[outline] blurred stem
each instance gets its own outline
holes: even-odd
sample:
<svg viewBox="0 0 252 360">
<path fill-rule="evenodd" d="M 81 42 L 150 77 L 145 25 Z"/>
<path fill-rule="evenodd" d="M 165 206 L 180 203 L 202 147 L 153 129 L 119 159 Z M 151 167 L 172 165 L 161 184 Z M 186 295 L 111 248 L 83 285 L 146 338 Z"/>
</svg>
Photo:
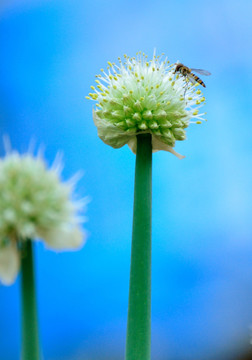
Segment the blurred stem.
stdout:
<svg viewBox="0 0 252 360">
<path fill-rule="evenodd" d="M 34 269 L 33 260 L 33 256 L 32 241 L 28 240 L 23 243 L 21 266 L 21 286 L 22 308 L 22 351 L 21 360 L 39 360 L 40 356 L 39 346 L 38 325 L 36 302 L 35 281 Z"/>
<path fill-rule="evenodd" d="M 152 190 L 152 147 L 150 134 L 137 135 L 137 147 L 135 173 L 134 208 L 131 259 L 130 282 L 129 297 L 126 348 L 126 360 L 150 360 L 151 352 L 151 212 Z"/>
</svg>

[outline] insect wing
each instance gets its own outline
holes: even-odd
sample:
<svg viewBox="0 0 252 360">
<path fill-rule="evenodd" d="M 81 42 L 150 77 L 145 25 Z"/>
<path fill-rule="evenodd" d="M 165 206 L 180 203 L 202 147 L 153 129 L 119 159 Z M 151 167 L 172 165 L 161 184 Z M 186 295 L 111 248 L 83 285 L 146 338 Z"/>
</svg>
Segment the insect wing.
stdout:
<svg viewBox="0 0 252 360">
<path fill-rule="evenodd" d="M 192 71 L 198 73 L 202 75 L 208 76 L 212 74 L 208 71 L 201 69 L 199 69 L 191 68 Z"/>
</svg>

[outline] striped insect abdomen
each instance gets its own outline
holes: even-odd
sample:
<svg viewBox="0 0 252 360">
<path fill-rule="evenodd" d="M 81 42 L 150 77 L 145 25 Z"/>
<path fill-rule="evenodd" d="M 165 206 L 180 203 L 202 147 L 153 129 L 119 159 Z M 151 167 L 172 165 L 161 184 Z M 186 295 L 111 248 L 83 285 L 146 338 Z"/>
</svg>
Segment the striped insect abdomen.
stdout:
<svg viewBox="0 0 252 360">
<path fill-rule="evenodd" d="M 193 73 L 189 74 L 194 77 L 193 78 L 195 79 L 196 83 L 197 82 L 204 87 L 206 87 L 205 83 L 197 76 Z"/>
</svg>

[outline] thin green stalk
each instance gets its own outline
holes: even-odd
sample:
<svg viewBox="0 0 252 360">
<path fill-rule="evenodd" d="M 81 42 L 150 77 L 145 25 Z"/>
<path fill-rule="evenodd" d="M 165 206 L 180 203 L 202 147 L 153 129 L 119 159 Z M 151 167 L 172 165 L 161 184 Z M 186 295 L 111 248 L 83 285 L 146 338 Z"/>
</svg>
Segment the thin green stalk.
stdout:
<svg viewBox="0 0 252 360">
<path fill-rule="evenodd" d="M 131 258 L 130 283 L 129 295 L 128 316 L 126 347 L 126 360 L 150 360 L 151 352 L 151 213 L 152 191 L 152 155 L 151 134 L 142 134 L 137 136 L 137 147 L 135 175 L 134 207 Z"/>
<path fill-rule="evenodd" d="M 22 308 L 22 351 L 21 360 L 40 360 L 40 356 L 37 313 L 36 302 L 35 280 L 33 260 L 32 241 L 28 240 L 29 241 L 24 242 L 24 246 L 22 250 L 21 271 L 21 286 Z"/>
</svg>

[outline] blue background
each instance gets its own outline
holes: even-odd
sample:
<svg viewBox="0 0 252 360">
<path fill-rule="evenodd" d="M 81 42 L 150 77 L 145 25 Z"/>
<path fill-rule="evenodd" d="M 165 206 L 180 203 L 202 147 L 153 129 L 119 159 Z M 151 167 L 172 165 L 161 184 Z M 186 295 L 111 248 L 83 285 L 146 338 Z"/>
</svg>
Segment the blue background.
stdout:
<svg viewBox="0 0 252 360">
<path fill-rule="evenodd" d="M 14 148 L 25 152 L 32 138 L 46 146 L 46 157 L 50 164 L 59 148 L 64 151 L 65 167 L 63 175 L 65 180 L 81 168 L 85 173 L 77 188 L 80 197 L 88 195 L 92 198 L 87 213 L 89 221 L 84 225 L 88 232 L 88 241 L 80 252 L 57 254 L 47 250 L 40 243 L 36 249 L 37 292 L 44 360 L 122 360 L 124 355 L 128 293 L 135 157 L 127 147 L 115 150 L 104 144 L 97 136 L 97 132 L 92 120 L 92 103 L 85 98 L 99 70 L 125 53 L 133 57 L 139 49 L 152 56 L 154 47 L 160 53 L 165 52 L 172 62 L 179 60 L 189 66 L 208 69 L 213 75 L 206 79 L 207 116 L 208 122 L 201 125 L 191 125 L 187 132 L 188 140 L 177 144 L 176 150 L 187 157 L 180 161 L 169 153 L 157 152 L 153 159 L 153 265 L 152 306 L 152 353 L 155 360 L 184 360 L 237 359 L 239 354 L 250 350 L 252 315 L 252 237 L 251 216 L 252 188 L 251 184 L 252 128 L 251 107 L 252 101 L 251 72 L 252 2 L 248 0 L 176 1 L 77 1 L 63 0 L 59 1 L 13 0 L 1 2 L 0 17 L 1 54 L 0 61 L 0 132 L 9 134 Z M 12 287 L 0 287 L 0 359 L 15 360 L 19 358 L 20 340 L 19 278 Z"/>
</svg>

